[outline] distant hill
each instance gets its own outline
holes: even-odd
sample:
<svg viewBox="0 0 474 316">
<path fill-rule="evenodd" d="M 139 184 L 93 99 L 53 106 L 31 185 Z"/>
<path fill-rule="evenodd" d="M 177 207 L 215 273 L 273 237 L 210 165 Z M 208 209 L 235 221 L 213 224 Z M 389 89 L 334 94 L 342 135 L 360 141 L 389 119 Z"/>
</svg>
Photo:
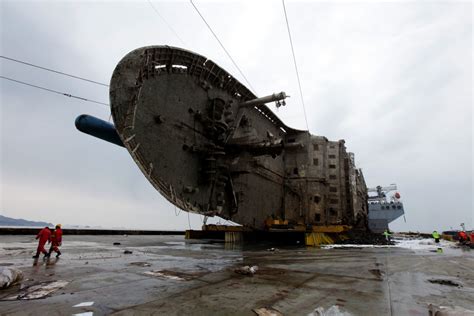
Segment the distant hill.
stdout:
<svg viewBox="0 0 474 316">
<path fill-rule="evenodd" d="M 32 221 L 21 219 L 15 219 L 0 215 L 0 226 L 18 226 L 39 227 L 43 227 L 48 226 L 52 227 L 54 225 L 51 223 L 44 222 L 38 221 Z"/>
</svg>

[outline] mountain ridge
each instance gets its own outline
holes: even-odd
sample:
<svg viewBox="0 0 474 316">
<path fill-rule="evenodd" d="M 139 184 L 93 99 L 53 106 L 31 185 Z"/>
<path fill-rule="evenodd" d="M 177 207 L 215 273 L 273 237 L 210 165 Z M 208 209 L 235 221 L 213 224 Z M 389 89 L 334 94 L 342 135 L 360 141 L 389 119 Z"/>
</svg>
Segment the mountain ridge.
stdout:
<svg viewBox="0 0 474 316">
<path fill-rule="evenodd" d="M 39 227 L 43 227 L 47 226 L 51 227 L 54 225 L 51 223 L 40 221 L 34 221 L 22 219 L 17 219 L 8 217 L 1 215 L 0 216 L 0 226 L 20 226 Z"/>
</svg>

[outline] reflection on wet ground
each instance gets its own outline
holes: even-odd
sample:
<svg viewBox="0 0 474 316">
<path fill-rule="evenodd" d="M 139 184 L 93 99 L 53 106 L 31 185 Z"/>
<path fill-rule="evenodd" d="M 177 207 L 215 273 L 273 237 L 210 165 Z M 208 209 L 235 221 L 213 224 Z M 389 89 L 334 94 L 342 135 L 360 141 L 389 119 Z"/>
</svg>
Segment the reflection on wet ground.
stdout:
<svg viewBox="0 0 474 316">
<path fill-rule="evenodd" d="M 427 315 L 430 303 L 474 310 L 474 257 L 472 251 L 464 251 L 450 243 L 435 245 L 431 240 L 401 240 L 398 247 L 373 248 L 369 246 L 328 249 L 266 245 L 253 245 L 245 246 L 201 241 L 184 241 L 183 236 L 65 236 L 61 258 L 31 260 L 36 245 L 32 236 L 2 236 L 0 243 L 0 266 L 12 266 L 22 270 L 26 277 L 21 284 L 0 292 L 0 310 L 5 314 L 48 314 L 53 309 L 58 315 L 92 312 L 96 315 L 111 314 L 206 315 L 210 314 L 231 315 L 255 315 L 256 311 L 273 310 L 285 315 L 306 315 L 320 311 L 334 310 L 353 315 Z M 245 266 L 258 268 L 255 273 L 245 274 L 234 272 Z M 132 254 L 123 254 L 128 249 Z M 439 246 L 444 252 L 437 252 Z"/>
</svg>

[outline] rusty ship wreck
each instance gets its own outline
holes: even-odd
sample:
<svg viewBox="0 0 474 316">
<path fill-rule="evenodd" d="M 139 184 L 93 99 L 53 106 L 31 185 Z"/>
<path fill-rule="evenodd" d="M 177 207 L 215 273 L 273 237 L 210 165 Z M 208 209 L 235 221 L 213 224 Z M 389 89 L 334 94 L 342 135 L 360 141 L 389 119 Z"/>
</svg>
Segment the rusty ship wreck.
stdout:
<svg viewBox="0 0 474 316">
<path fill-rule="evenodd" d="M 137 49 L 126 55 L 115 68 L 110 85 L 110 103 L 114 125 L 87 115 L 80 115 L 75 122 L 79 130 L 126 148 L 148 181 L 171 203 L 184 211 L 210 216 L 217 216 L 256 230 L 275 228 L 307 230 L 316 227 L 338 225 L 367 229 L 368 211 L 368 194 L 362 171 L 355 166 L 354 154 L 347 151 L 344 140 L 332 141 L 323 136 L 316 136 L 305 130 L 298 130 L 287 126 L 265 104 L 273 101 L 282 106 L 287 95 L 283 92 L 259 98 L 227 72 L 212 61 L 191 51 L 167 46 L 150 46 Z"/>
</svg>

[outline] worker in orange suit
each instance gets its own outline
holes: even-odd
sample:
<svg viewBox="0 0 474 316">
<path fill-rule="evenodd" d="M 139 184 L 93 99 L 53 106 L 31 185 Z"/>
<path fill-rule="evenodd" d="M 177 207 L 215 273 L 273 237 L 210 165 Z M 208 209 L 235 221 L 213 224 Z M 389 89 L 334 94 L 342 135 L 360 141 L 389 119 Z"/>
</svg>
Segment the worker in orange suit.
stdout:
<svg viewBox="0 0 474 316">
<path fill-rule="evenodd" d="M 51 237 L 51 246 L 48 253 L 45 257 L 50 257 L 51 254 L 54 250 L 57 254 L 56 255 L 57 259 L 61 254 L 59 247 L 62 243 L 62 233 L 61 224 L 57 224 L 54 231 L 52 232 Z"/>
<path fill-rule="evenodd" d="M 45 247 L 46 242 L 50 243 L 51 231 L 49 227 L 45 227 L 37 234 L 36 239 L 39 240 L 36 255 L 32 257 L 35 258 L 39 258 L 39 254 L 42 253 L 46 256 L 45 257 L 47 256 L 47 250 L 46 252 L 44 245 Z"/>
</svg>

